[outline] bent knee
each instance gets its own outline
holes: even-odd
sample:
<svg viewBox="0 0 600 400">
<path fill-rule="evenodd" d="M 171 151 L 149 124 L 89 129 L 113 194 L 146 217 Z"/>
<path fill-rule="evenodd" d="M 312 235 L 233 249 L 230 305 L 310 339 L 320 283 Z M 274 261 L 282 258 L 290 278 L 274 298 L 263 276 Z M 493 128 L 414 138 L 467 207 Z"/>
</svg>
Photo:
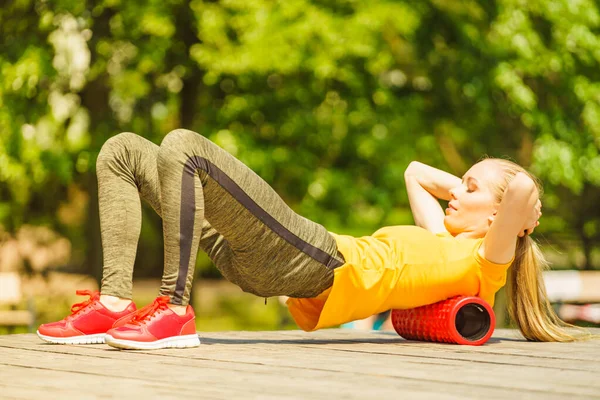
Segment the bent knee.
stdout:
<svg viewBox="0 0 600 400">
<path fill-rule="evenodd" d="M 211 152 L 207 150 L 214 144 L 207 138 L 193 131 L 185 129 L 177 129 L 168 133 L 163 139 L 160 146 L 158 158 L 160 164 L 171 162 L 182 159 L 182 157 L 186 159 L 193 156 L 200 156 L 205 157 Z"/>
<path fill-rule="evenodd" d="M 206 139 L 201 135 L 193 131 L 186 129 L 181 128 L 170 131 L 163 139 L 160 145 L 161 148 L 169 148 L 175 146 L 187 145 L 188 147 L 192 143 L 199 140 Z"/>
<path fill-rule="evenodd" d="M 141 136 L 131 132 L 122 132 L 108 139 L 103 145 L 97 157 L 97 167 L 101 167 L 113 161 L 118 158 L 122 158 L 124 154 L 131 151 L 136 146 L 136 142 L 144 140 Z"/>
</svg>

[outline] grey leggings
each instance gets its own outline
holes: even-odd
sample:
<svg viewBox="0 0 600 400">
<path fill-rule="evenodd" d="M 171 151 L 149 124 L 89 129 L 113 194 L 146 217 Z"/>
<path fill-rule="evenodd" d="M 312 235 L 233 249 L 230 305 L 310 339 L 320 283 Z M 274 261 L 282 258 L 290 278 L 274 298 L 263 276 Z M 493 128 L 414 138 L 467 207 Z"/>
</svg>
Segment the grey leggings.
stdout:
<svg viewBox="0 0 600 400">
<path fill-rule="evenodd" d="M 101 232 L 104 256 L 104 269 L 101 293 L 131 299 L 133 267 L 141 225 L 140 197 L 148 202 L 163 220 L 165 253 L 164 270 L 160 294 L 170 296 L 172 303 L 186 305 L 189 301 L 198 247 L 206 252 L 226 279 L 248 292 L 264 297 L 282 295 L 293 297 L 314 297 L 333 284 L 333 269 L 345 263 L 333 238 L 324 227 L 293 212 L 267 183 L 240 161 L 206 138 L 192 131 L 180 129 L 169 133 L 159 146 L 133 133 L 122 133 L 108 140 L 101 149 L 97 162 Z"/>
</svg>

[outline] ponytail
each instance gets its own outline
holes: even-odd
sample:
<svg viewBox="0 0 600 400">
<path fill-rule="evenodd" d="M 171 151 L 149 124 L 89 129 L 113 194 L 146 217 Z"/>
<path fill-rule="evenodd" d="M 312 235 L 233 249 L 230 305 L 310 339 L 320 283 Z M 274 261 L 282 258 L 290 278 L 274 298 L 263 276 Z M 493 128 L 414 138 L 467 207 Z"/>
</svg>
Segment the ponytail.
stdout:
<svg viewBox="0 0 600 400">
<path fill-rule="evenodd" d="M 508 298 L 508 309 L 510 317 L 516 324 L 525 338 L 531 341 L 556 342 L 569 342 L 585 338 L 585 334 L 576 334 L 586 332 L 585 329 L 566 323 L 558 317 L 551 306 L 547 296 L 543 279 L 543 271 L 549 269 L 549 265 L 536 242 L 527 235 L 518 239 L 515 259 L 510 269 L 507 288 Z M 571 332 L 564 328 L 574 328 L 577 332 Z"/>
</svg>

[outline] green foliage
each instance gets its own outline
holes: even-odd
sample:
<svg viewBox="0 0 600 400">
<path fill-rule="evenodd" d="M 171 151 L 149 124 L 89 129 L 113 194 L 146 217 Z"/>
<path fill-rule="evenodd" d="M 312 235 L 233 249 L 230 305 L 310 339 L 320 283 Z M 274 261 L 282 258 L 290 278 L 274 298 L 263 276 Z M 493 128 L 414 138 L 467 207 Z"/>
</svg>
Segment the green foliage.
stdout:
<svg viewBox="0 0 600 400">
<path fill-rule="evenodd" d="M 176 0 L 128 1 L 18 0 L 0 10 L 3 49 L 0 56 L 0 223 L 12 231 L 25 222 L 47 223 L 70 233 L 96 229 L 94 212 L 78 229 L 65 228 L 55 217 L 57 208 L 67 200 L 67 185 L 81 186 L 95 198 L 93 175 L 96 155 L 107 138 L 121 131 L 134 131 L 158 143 L 168 131 L 183 126 L 203 133 L 246 163 L 268 181 L 295 210 L 335 231 L 358 235 L 370 233 L 382 225 L 411 223 L 403 179 L 404 168 L 415 159 L 461 174 L 484 154 L 512 157 L 538 174 L 546 184 L 545 214 L 550 216 L 539 228 L 558 244 L 568 235 L 582 245 L 589 268 L 591 251 L 600 238 L 600 156 L 600 40 L 598 35 L 600 20 L 597 3 L 589 0 L 422 1 L 290 0 Z M 156 217 L 148 218 L 143 230 L 160 230 Z M 151 264 L 157 259 L 151 247 L 141 243 Z"/>
</svg>

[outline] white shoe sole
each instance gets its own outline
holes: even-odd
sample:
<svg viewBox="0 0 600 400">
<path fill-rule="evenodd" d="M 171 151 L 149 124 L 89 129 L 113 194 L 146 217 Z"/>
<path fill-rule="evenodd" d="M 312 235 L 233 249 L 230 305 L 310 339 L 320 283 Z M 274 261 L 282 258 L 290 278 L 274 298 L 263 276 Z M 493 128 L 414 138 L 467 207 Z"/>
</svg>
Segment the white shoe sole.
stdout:
<svg viewBox="0 0 600 400">
<path fill-rule="evenodd" d="M 197 334 L 172 337 L 162 339 L 152 342 L 147 342 L 133 341 L 113 338 L 112 336 L 107 334 L 105 337 L 106 344 L 119 349 L 142 350 L 150 350 L 168 348 L 185 348 L 198 347 L 201 343 Z"/>
<path fill-rule="evenodd" d="M 85 335 L 69 337 L 55 337 L 43 335 L 37 330 L 37 335 L 43 340 L 50 343 L 57 344 L 73 344 L 77 345 L 90 344 L 101 344 L 105 343 L 105 333 L 89 335 Z"/>
</svg>

